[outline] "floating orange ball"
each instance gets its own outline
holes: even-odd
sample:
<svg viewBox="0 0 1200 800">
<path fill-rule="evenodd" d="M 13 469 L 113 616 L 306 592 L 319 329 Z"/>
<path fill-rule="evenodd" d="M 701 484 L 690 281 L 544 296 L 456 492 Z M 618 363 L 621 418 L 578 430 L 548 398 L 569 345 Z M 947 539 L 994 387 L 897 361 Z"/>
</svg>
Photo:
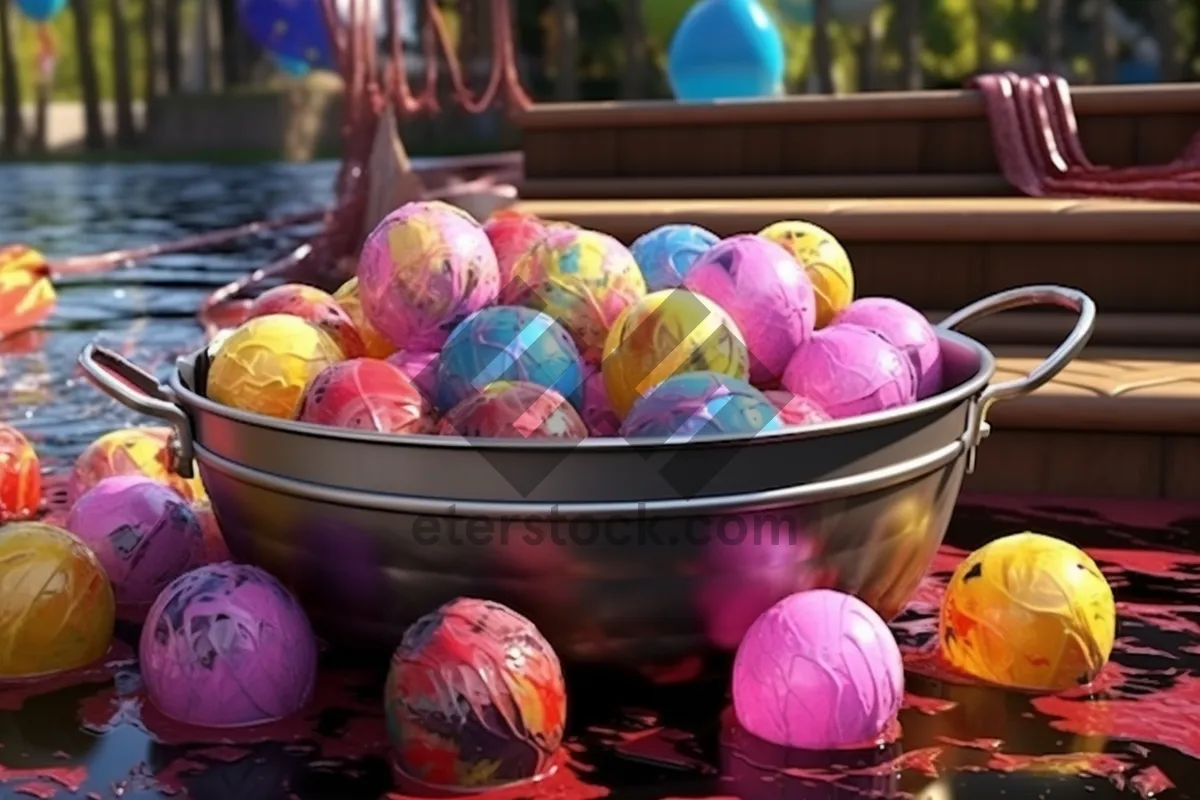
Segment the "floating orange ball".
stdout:
<svg viewBox="0 0 1200 800">
<path fill-rule="evenodd" d="M 170 446 L 172 432 L 169 428 L 148 427 L 118 429 L 98 438 L 81 453 L 76 462 L 68 483 L 68 499 L 72 502 L 105 478 L 120 476 L 141 475 L 165 484 L 190 500 L 199 500 L 207 496 L 193 464 L 193 473 L 196 477 L 189 479 L 179 476 L 173 469 L 173 456 Z"/>
<path fill-rule="evenodd" d="M 365 317 L 358 292 L 358 281 L 357 277 L 348 281 L 339 288 L 333 297 L 353 322 L 363 343 L 365 355 L 370 358 L 385 359 L 399 349 L 383 336 Z"/>
<path fill-rule="evenodd" d="M 95 554 L 81 541 L 60 527 L 25 521 L 0 527 L 0 678 L 27 678 L 49 675 L 89 665 L 104 656 L 112 638 L 115 619 L 115 602 L 111 585 Z"/>
<path fill-rule="evenodd" d="M 38 511 L 41 503 L 42 486 L 39 459 L 32 445 L 20 431 L 10 425 L 0 424 L 0 523 L 30 518 Z"/>
<path fill-rule="evenodd" d="M 0 247 L 0 338 L 36 326 L 51 314 L 56 303 L 56 293 L 50 278 L 50 271 L 43 254 L 23 245 Z"/>
<path fill-rule="evenodd" d="M 365 346 L 355 322 L 333 296 L 313 286 L 293 283 L 272 288 L 257 298 L 250 307 L 248 318 L 255 318 L 273 314 L 287 314 L 296 316 L 320 328 L 336 342 L 347 358 L 356 358 L 365 354 Z"/>
</svg>

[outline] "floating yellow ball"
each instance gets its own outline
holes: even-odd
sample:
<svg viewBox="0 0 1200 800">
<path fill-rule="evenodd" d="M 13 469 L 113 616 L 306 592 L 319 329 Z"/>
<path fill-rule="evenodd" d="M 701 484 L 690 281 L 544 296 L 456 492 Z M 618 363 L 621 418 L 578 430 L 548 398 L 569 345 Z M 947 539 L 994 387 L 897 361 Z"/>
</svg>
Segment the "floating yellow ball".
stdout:
<svg viewBox="0 0 1200 800">
<path fill-rule="evenodd" d="M 733 319 L 720 307 L 704 296 L 680 289 L 669 289 L 650 294 L 623 311 L 616 320 L 606 339 L 602 370 L 605 387 L 614 411 L 623 420 L 636 401 L 652 388 L 673 375 L 684 372 L 709 371 L 747 380 L 749 375 L 749 354 L 741 333 Z"/>
<path fill-rule="evenodd" d="M 207 396 L 216 402 L 238 409 L 284 419 L 294 419 L 307 383 L 327 366 L 343 360 L 344 356 L 334 341 L 320 329 L 296 316 L 279 314 L 251 319 L 238 328 L 220 347 L 210 366 L 207 381 Z"/>
<path fill-rule="evenodd" d="M 358 293 L 358 279 L 355 277 L 343 284 L 333 295 L 334 299 L 352 320 L 363 342 L 366 356 L 370 358 L 385 359 L 396 352 L 397 348 L 366 320 Z"/>
<path fill-rule="evenodd" d="M 975 551 L 959 565 L 948 584 L 941 611 L 939 637 L 943 654 L 952 666 L 970 675 L 999 685 L 1037 691 L 1055 691 L 1091 682 L 1109 658 L 1115 639 L 1116 613 L 1112 589 L 1093 560 L 1077 547 L 1049 536 L 1028 532 L 1002 537 Z"/>
<path fill-rule="evenodd" d="M 817 302 L 816 327 L 820 328 L 829 324 L 836 315 L 854 300 L 854 276 L 850 260 L 844 248 L 832 234 L 813 223 L 792 220 L 776 222 L 763 229 L 759 235 L 784 247 L 803 266 L 813 285 Z"/>
<path fill-rule="evenodd" d="M 105 572 L 90 549 L 66 530 L 40 523 L 15 523 L 0 528 L 0 678 L 14 679 L 47 675 L 83 667 L 96 661 L 106 654 L 114 631 L 115 607 L 113 592 Z"/>
</svg>

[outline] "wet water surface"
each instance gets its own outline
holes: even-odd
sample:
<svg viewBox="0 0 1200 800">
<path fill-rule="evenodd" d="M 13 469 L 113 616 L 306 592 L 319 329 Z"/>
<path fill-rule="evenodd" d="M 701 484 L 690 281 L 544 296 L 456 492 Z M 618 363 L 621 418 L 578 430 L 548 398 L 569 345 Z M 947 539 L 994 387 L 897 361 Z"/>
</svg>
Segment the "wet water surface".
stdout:
<svg viewBox="0 0 1200 800">
<path fill-rule="evenodd" d="M 756 741 L 737 728 L 728 713 L 727 664 L 706 664 L 666 686 L 603 673 L 569 674 L 571 732 L 560 771 L 538 785 L 503 793 L 506 798 L 721 798 L 814 800 L 905 797 L 935 800 L 962 798 L 1200 798 L 1200 506 L 973 498 L 962 501 L 930 576 L 894 628 L 906 652 L 908 697 L 895 743 L 877 749 L 831 753 L 788 752 Z M 205 800 L 350 800 L 413 795 L 394 780 L 388 763 L 381 694 L 385 663 L 327 651 L 318 690 L 308 711 L 287 722 L 234 732 L 188 730 L 162 719 L 143 703 L 133 648 L 137 631 L 123 629 L 105 666 L 60 680 L 0 690 L 0 798 L 36 797 L 141 798 L 188 796 Z M 1051 696 L 1036 696 L 944 681 L 928 655 L 940 590 L 964 553 L 1002 534 L 1031 529 L 1057 535 L 1088 549 L 1116 590 L 1120 619 L 1115 657 L 1093 687 Z M 213 253 L 166 258 L 132 269 L 64 284 L 57 313 L 44 333 L 0 344 L 0 413 L 32 437 L 49 469 L 59 471 L 92 439 L 116 426 L 142 421 L 96 392 L 79 377 L 73 361 L 82 345 L 96 338 L 164 374 L 176 356 L 197 346 L 203 337 L 191 318 L 206 292 L 286 251 L 294 240 L 277 233 Z M 77 167 L 0 168 L 0 242 L 24 242 L 54 257 L 140 245 L 326 203 L 334 168 L 328 164 L 305 167 Z"/>
</svg>

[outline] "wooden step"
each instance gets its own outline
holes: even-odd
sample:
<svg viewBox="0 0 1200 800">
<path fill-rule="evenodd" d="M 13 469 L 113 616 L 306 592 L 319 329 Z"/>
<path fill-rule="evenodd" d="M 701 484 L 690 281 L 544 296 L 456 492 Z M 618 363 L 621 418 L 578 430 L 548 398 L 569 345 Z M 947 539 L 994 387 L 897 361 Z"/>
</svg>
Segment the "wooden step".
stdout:
<svg viewBox="0 0 1200 800">
<path fill-rule="evenodd" d="M 1099 315 L 1091 341 L 1092 346 L 1168 348 L 1185 348 L 1200 345 L 1200 314 L 1104 313 Z M 1068 335 L 1075 321 L 1071 316 L 1055 309 L 1024 311 L 1012 311 L 977 320 L 960 328 L 963 332 L 990 346 L 1019 345 L 1039 345 L 1054 346 Z M 939 322 L 951 312 L 923 312 L 932 322 Z"/>
<path fill-rule="evenodd" d="M 1079 200 L 969 197 L 959 198 L 858 199 L 812 198 L 670 200 L 532 200 L 518 206 L 546 218 L 564 220 L 611 234 L 626 242 L 661 224 L 692 221 L 722 236 L 757 230 L 779 219 L 807 219 L 827 228 L 844 243 L 853 261 L 860 295 L 893 295 L 921 309 L 957 309 L 985 295 L 1023 284 L 1052 283 L 1077 287 L 1090 294 L 1105 314 L 1200 314 L 1200 205 L 1122 200 Z"/>
<path fill-rule="evenodd" d="M 573 179 L 715 179 L 704 192 L 710 197 L 761 196 L 761 191 L 750 192 L 734 177 L 999 175 L 982 95 L 972 90 L 791 97 L 771 100 L 686 104 L 662 102 L 546 104 L 515 113 L 522 134 L 525 176 L 537 192 L 537 181 Z M 1166 163 L 1177 156 L 1200 126 L 1200 84 L 1076 87 L 1071 90 L 1082 143 L 1093 163 L 1117 166 Z M 663 196 L 651 180 L 625 185 L 631 196 Z M 827 194 L 817 187 L 797 194 Z"/>
<path fill-rule="evenodd" d="M 967 491 L 1062 494 L 1149 498 L 1194 498 L 1200 495 L 1200 349 L 1173 350 L 1090 348 L 1051 383 L 1026 398 L 994 405 L 988 416 L 993 432 L 980 448 L 976 472 L 967 479 Z M 1047 349 L 999 348 L 996 381 L 1024 376 L 1046 356 Z"/>
</svg>

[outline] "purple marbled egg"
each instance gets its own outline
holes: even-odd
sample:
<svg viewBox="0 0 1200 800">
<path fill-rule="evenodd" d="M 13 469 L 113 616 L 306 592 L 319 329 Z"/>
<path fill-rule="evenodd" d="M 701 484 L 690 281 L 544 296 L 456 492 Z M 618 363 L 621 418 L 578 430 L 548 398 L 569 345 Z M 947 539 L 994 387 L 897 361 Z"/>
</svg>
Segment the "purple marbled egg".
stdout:
<svg viewBox="0 0 1200 800">
<path fill-rule="evenodd" d="M 779 245 L 757 235 L 739 235 L 721 241 L 694 262 L 683 278 L 683 286 L 712 300 L 728 312 L 742 333 L 750 354 L 752 382 L 758 385 L 771 384 L 778 381 L 797 347 L 813 334 L 816 316 L 816 300 L 811 280 L 790 254 Z"/>
<path fill-rule="evenodd" d="M 118 606 L 144 611 L 171 581 L 204 562 L 204 532 L 200 521 L 188 502 L 173 489 L 144 476 L 118 476 L 102 480 L 82 495 L 72 508 L 66 527 L 94 551 L 111 581 Z"/>
<path fill-rule="evenodd" d="M 225 563 L 202 567 L 180 576 L 162 592 L 150 610 L 140 639 L 139 654 L 143 680 L 151 703 L 167 717 L 187 724 L 210 727 L 245 727 L 286 717 L 300 710 L 310 698 L 317 672 L 317 645 L 307 617 L 297 602 L 275 578 L 257 567 Z"/>
</svg>

